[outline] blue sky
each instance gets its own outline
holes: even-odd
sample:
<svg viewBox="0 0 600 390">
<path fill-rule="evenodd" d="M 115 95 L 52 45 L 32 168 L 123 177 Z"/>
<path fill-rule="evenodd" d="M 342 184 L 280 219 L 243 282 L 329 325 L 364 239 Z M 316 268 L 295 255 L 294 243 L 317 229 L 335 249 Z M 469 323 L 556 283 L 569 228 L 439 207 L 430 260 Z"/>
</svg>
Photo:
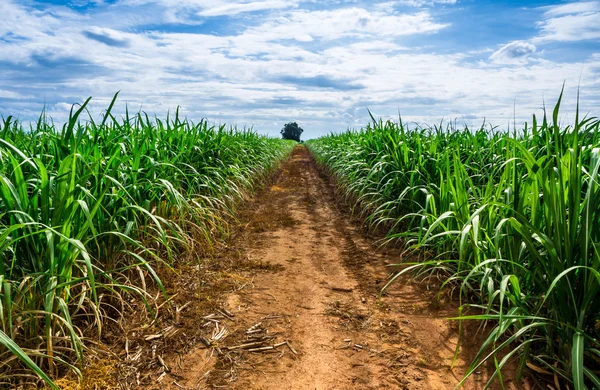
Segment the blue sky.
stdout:
<svg viewBox="0 0 600 390">
<path fill-rule="evenodd" d="M 296 121 L 304 128 L 306 138 L 363 125 L 369 120 L 367 108 L 382 118 L 396 118 L 399 111 L 407 122 L 430 123 L 445 120 L 479 124 L 484 119 L 503 128 L 515 118 L 520 122 L 540 113 L 544 103 L 552 105 L 566 82 L 564 121 L 572 120 L 578 86 L 581 91 L 581 110 L 599 116 L 600 112 L 600 1 L 577 2 L 545 1 L 408 0 L 391 1 L 327 0 L 0 0 L 0 116 L 13 115 L 25 121 L 35 119 L 43 108 L 58 122 L 65 120 L 71 105 L 93 95 L 92 115 L 100 115 L 115 92 L 121 91 L 117 112 L 124 112 L 125 106 L 161 116 L 178 106 L 189 119 L 208 118 L 211 122 L 252 126 L 259 131 L 276 135 L 285 122 Z"/>
</svg>

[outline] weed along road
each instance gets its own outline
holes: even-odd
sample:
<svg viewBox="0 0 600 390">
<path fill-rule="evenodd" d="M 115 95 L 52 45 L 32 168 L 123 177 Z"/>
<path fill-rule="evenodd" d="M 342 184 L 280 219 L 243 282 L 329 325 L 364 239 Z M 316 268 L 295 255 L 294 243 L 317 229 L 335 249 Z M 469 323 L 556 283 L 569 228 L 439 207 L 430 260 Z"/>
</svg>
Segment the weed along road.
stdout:
<svg viewBox="0 0 600 390">
<path fill-rule="evenodd" d="M 437 288 L 405 279 L 393 284 L 379 301 L 379 294 L 389 275 L 388 264 L 397 262 L 400 250 L 392 248 L 378 248 L 377 237 L 370 237 L 350 215 L 336 196 L 334 183 L 317 166 L 305 146 L 297 146 L 289 160 L 283 163 L 271 182 L 254 196 L 240 213 L 239 229 L 220 256 L 235 258 L 227 274 L 234 281 L 217 308 L 208 311 L 197 322 L 203 333 L 203 343 L 169 363 L 171 369 L 149 388 L 315 389 L 453 389 L 459 381 L 477 349 L 476 336 L 466 333 L 467 343 L 463 345 L 455 365 L 451 368 L 459 328 L 446 318 L 456 315 L 456 306 L 452 303 L 435 304 Z M 481 389 L 494 367 L 482 367 L 464 386 L 468 389 Z M 509 389 L 528 388 L 523 384 L 506 379 L 504 384 Z M 506 378 L 512 374 L 508 369 Z"/>
</svg>

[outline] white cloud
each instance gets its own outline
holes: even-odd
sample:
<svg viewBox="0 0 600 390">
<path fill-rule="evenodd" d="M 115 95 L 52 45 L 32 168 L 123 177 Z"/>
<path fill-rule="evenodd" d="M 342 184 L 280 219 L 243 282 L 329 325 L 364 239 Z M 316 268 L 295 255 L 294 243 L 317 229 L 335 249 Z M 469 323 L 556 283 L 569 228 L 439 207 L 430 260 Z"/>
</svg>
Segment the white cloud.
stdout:
<svg viewBox="0 0 600 390">
<path fill-rule="evenodd" d="M 379 41 L 362 42 L 354 43 L 347 46 L 355 51 L 363 52 L 367 53 L 369 52 L 384 53 L 388 53 L 402 51 L 406 51 L 410 50 L 410 48 L 399 45 L 395 43 L 386 41 L 378 40 Z"/>
<path fill-rule="evenodd" d="M 527 60 L 528 57 L 536 52 L 536 46 L 528 42 L 522 41 L 514 41 L 510 43 L 503 46 L 495 52 L 490 56 L 490 60 L 491 60 L 497 63 L 520 63 Z"/>
<path fill-rule="evenodd" d="M 49 31 L 58 26 L 60 22 L 58 18 L 47 12 L 24 8 L 10 1 L 0 1 L 0 13 L 3 19 L 0 25 L 0 37 L 8 35 L 33 39 Z"/>
<path fill-rule="evenodd" d="M 23 99 L 32 98 L 32 96 L 29 96 L 21 94 L 16 92 L 4 90 L 0 89 L 0 98 L 7 99 Z"/>
<path fill-rule="evenodd" d="M 544 20 L 538 23 L 538 27 L 541 31 L 540 35 L 532 40 L 535 42 L 554 41 L 565 42 L 587 40 L 600 39 L 600 2 L 582 2 L 578 3 L 572 3 L 549 7 L 544 7 Z"/>
<path fill-rule="evenodd" d="M 434 33 L 446 28 L 449 24 L 436 23 L 430 13 L 425 11 L 407 14 L 388 14 L 381 12 L 371 12 L 363 8 L 354 7 L 323 11 L 297 10 L 248 30 L 246 34 L 256 34 L 269 40 L 291 39 L 303 42 L 308 42 L 314 39 L 333 40 L 348 37 L 390 37 L 408 35 Z"/>
<path fill-rule="evenodd" d="M 288 8 L 295 4 L 288 1 L 278 0 L 268 0 L 266 1 L 254 1 L 246 3 L 240 3 L 236 2 L 232 3 L 226 3 L 221 5 L 210 7 L 206 7 L 198 14 L 202 16 L 236 15 L 242 13 L 247 12 Z"/>
<path fill-rule="evenodd" d="M 458 0 L 399 0 L 397 1 L 390 2 L 399 5 L 404 5 L 416 7 L 421 7 L 426 5 L 447 4 L 451 4 L 449 5 L 456 4 Z"/>
<path fill-rule="evenodd" d="M 600 10 L 600 3 L 593 1 L 591 2 L 581 2 L 569 3 L 560 5 L 545 7 L 545 16 L 552 17 L 566 15 L 578 14 L 582 13 L 597 12 Z"/>
<path fill-rule="evenodd" d="M 248 12 L 264 11 L 271 10 L 277 10 L 296 7 L 300 0 L 198 0 L 120 0 L 117 4 L 131 6 L 136 6 L 148 4 L 158 5 L 170 11 L 189 10 L 195 12 L 201 16 L 208 17 L 228 15 L 232 16 Z"/>
</svg>

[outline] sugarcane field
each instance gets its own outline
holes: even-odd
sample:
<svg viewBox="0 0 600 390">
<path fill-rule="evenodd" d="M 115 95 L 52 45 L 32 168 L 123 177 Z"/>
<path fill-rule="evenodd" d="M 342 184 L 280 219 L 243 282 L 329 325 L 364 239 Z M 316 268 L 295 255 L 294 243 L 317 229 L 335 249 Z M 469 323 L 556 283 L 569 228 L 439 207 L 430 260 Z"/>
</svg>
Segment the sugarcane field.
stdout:
<svg viewBox="0 0 600 390">
<path fill-rule="evenodd" d="M 516 2 L 452 0 L 350 1 L 274 0 L 1 0 L 0 39 L 0 388 L 69 390 L 316 389 L 511 389 L 600 390 L 600 75 L 600 2 L 575 0 Z"/>
</svg>

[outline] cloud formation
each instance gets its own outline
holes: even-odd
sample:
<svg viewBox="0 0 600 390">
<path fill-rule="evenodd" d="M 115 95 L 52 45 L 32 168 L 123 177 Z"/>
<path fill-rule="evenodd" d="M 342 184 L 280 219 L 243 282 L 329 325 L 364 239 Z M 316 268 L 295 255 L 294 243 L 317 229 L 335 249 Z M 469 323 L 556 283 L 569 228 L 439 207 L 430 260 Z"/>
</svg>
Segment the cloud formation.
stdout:
<svg viewBox="0 0 600 390">
<path fill-rule="evenodd" d="M 198 13 L 201 16 L 235 15 L 246 12 L 253 12 L 265 10 L 270 10 L 287 8 L 294 4 L 283 0 L 269 0 L 265 1 L 255 1 L 244 3 L 228 3 L 210 7 L 206 7 Z"/>
<path fill-rule="evenodd" d="M 600 108 L 593 94 L 600 89 L 600 49 L 584 33 L 578 40 L 582 46 L 575 52 L 563 40 L 573 32 L 559 32 L 563 39 L 553 38 L 548 28 L 557 18 L 593 15 L 597 2 L 576 3 L 569 9 L 554 5 L 540 9 L 535 32 L 522 31 L 518 40 L 500 34 L 490 41 L 476 41 L 459 18 L 469 19 L 469 7 L 453 1 L 310 1 L 266 0 L 257 2 L 213 0 L 124 0 L 81 3 L 79 7 L 55 6 L 35 1 L 3 0 L 0 11 L 9 18 L 0 27 L 0 115 L 16 115 L 23 119 L 35 119 L 44 105 L 56 121 L 64 120 L 71 104 L 93 95 L 92 112 L 100 114 L 116 91 L 121 91 L 121 103 L 114 108 L 117 114 L 125 105 L 161 115 L 179 106 L 192 120 L 206 117 L 218 123 L 237 123 L 276 135 L 283 124 L 296 119 L 310 136 L 363 125 L 369 121 L 368 109 L 385 118 L 396 118 L 399 109 L 407 121 L 437 122 L 442 118 L 479 122 L 484 116 L 496 124 L 506 123 L 513 114 L 513 102 L 517 99 L 517 117 L 524 120 L 541 107 L 542 99 L 557 96 L 563 81 L 567 82 L 565 113 L 582 75 L 582 107 L 593 112 Z M 570 54 L 552 58 L 554 52 Z"/>
<path fill-rule="evenodd" d="M 549 41 L 574 42 L 575 41 L 600 39 L 600 2 L 594 1 L 592 2 L 584 2 L 572 3 L 555 6 L 547 7 L 544 14 L 544 19 L 538 22 L 538 26 L 541 30 L 541 34 L 533 40 L 538 42 Z"/>
<path fill-rule="evenodd" d="M 536 46 L 528 42 L 522 41 L 515 41 L 510 43 L 503 46 L 492 54 L 490 58 L 492 61 L 500 63 L 509 63 L 520 62 L 527 58 L 530 55 L 536 52 Z"/>
</svg>

